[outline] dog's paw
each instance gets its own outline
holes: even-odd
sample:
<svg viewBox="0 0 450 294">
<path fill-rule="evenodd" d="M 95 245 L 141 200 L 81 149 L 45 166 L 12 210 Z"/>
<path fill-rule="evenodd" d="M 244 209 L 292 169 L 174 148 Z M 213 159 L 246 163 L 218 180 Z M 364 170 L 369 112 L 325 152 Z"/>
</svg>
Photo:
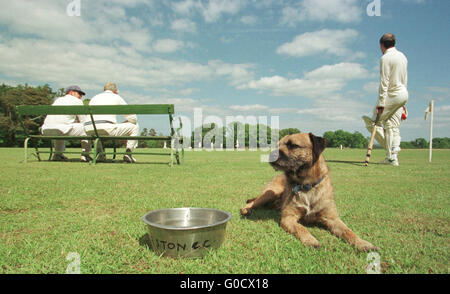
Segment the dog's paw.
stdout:
<svg viewBox="0 0 450 294">
<path fill-rule="evenodd" d="M 320 248 L 320 244 L 317 239 L 312 236 L 307 236 L 309 237 L 303 237 L 301 240 L 304 245 L 310 246 L 316 248 Z"/>
<path fill-rule="evenodd" d="M 366 252 L 371 251 L 378 251 L 379 249 L 379 248 L 368 242 L 364 240 L 361 239 L 356 242 L 355 246 L 358 250 Z"/>
<path fill-rule="evenodd" d="M 240 213 L 242 216 L 246 216 L 250 215 L 251 211 L 251 209 L 249 208 L 242 208 L 240 209 Z"/>
</svg>

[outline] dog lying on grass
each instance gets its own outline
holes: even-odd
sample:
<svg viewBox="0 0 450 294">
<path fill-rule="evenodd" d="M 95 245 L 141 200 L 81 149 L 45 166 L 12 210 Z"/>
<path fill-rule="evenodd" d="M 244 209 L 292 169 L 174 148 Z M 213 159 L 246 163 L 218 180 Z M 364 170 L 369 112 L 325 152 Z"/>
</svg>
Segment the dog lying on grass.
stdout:
<svg viewBox="0 0 450 294">
<path fill-rule="evenodd" d="M 375 246 L 359 237 L 341 221 L 338 215 L 334 200 L 334 193 L 329 174 L 329 169 L 322 154 L 326 144 L 325 139 L 309 134 L 299 133 L 283 137 L 278 144 L 278 150 L 271 153 L 269 160 L 274 169 L 283 171 L 284 173 L 273 178 L 258 197 L 247 201 L 247 205 L 241 209 L 241 215 L 246 216 L 250 214 L 252 210 L 258 207 L 269 205 L 277 209 L 281 209 L 281 227 L 287 232 L 295 235 L 303 244 L 319 248 L 319 243 L 300 222 L 307 224 L 320 223 L 324 225 L 335 235 L 344 239 L 359 250 L 364 251 L 379 250 Z"/>
</svg>

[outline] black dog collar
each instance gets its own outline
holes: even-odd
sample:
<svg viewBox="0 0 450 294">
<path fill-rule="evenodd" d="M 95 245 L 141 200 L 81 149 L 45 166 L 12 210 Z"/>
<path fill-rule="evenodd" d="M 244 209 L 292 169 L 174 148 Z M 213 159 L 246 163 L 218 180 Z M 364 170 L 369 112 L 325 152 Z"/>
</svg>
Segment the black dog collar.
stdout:
<svg viewBox="0 0 450 294">
<path fill-rule="evenodd" d="M 300 191 L 304 192 L 308 192 L 316 186 L 321 183 L 326 176 L 325 174 L 324 176 L 314 183 L 310 184 L 299 184 L 294 187 L 293 190 L 294 193 L 298 193 Z"/>
</svg>

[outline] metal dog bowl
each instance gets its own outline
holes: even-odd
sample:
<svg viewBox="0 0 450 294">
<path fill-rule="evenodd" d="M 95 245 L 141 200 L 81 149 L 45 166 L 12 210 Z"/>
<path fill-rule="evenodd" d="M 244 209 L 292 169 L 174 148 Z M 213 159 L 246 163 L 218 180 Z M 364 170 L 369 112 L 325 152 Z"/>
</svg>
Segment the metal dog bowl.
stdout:
<svg viewBox="0 0 450 294">
<path fill-rule="evenodd" d="M 205 208 L 172 208 L 153 211 L 149 212 L 142 217 L 143 222 L 147 224 L 148 232 L 153 250 L 158 254 L 174 257 L 202 257 L 208 250 L 220 247 L 225 237 L 226 224 L 232 217 L 230 213 L 220 210 Z"/>
</svg>

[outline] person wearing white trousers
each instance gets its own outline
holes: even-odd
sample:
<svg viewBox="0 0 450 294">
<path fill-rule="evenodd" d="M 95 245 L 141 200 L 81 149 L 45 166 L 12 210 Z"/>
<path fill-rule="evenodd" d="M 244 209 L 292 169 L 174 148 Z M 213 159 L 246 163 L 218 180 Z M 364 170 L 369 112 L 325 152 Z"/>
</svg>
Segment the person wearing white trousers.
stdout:
<svg viewBox="0 0 450 294">
<path fill-rule="evenodd" d="M 401 142 L 400 129 L 399 129 L 401 122 L 407 118 L 407 110 L 405 105 L 397 110 L 391 118 L 389 119 L 385 129 L 380 126 L 376 126 L 376 133 L 375 138 L 380 145 L 385 148 L 386 152 L 386 158 L 390 158 L 393 160 L 392 162 L 388 159 L 383 161 L 383 163 L 388 163 L 394 165 L 399 165 L 398 159 L 398 155 L 401 150 L 400 146 Z M 371 134 L 374 126 L 374 122 L 369 116 L 362 116 L 364 121 L 367 129 Z M 386 142 L 386 138 L 385 133 L 388 132 L 389 142 Z"/>
<path fill-rule="evenodd" d="M 137 122 L 137 117 L 134 113 L 130 115 L 124 115 L 126 121 L 122 123 L 117 123 L 116 115 L 93 115 L 97 131 L 101 134 L 112 136 L 139 136 L 139 126 Z M 104 92 L 97 95 L 91 99 L 89 105 L 128 105 L 125 101 L 118 93 L 118 89 L 115 83 L 107 82 L 104 87 Z M 126 152 L 131 153 L 138 145 L 138 140 L 127 140 Z M 85 122 L 86 134 L 93 134 L 94 130 L 92 122 Z M 126 154 L 123 158 L 124 162 L 135 163 L 136 159 L 130 154 Z M 98 161 L 104 161 L 106 157 L 100 156 Z M 99 143 L 98 151 L 102 151 L 101 141 Z"/>
<path fill-rule="evenodd" d="M 87 136 L 84 127 L 84 122 L 87 121 L 88 117 L 84 115 L 47 115 L 47 116 L 41 129 L 44 136 Z M 79 86 L 71 86 L 66 89 L 66 95 L 62 97 L 57 98 L 52 105 L 57 106 L 62 106 L 83 105 L 82 98 L 85 94 Z M 61 153 L 65 151 L 65 140 L 55 140 L 54 143 L 56 153 L 53 155 L 52 160 L 57 161 L 66 161 L 69 159 Z M 91 140 L 81 140 L 82 152 L 91 152 Z M 86 162 L 93 160 L 88 154 L 83 154 L 81 157 L 81 161 Z"/>
<path fill-rule="evenodd" d="M 377 126 L 383 127 L 384 131 L 386 157 L 384 161 L 393 165 L 398 165 L 398 160 L 397 155 L 393 156 L 393 143 L 396 137 L 395 133 L 397 132 L 399 124 L 395 116 L 399 109 L 406 105 L 408 99 L 407 82 L 408 78 L 407 69 L 408 62 L 406 56 L 395 48 L 396 40 L 393 34 L 388 33 L 383 35 L 380 41 L 380 48 L 383 54 L 380 60 L 380 76 L 379 97 L 371 120 L 374 121 L 378 113 L 381 113 Z"/>
</svg>

